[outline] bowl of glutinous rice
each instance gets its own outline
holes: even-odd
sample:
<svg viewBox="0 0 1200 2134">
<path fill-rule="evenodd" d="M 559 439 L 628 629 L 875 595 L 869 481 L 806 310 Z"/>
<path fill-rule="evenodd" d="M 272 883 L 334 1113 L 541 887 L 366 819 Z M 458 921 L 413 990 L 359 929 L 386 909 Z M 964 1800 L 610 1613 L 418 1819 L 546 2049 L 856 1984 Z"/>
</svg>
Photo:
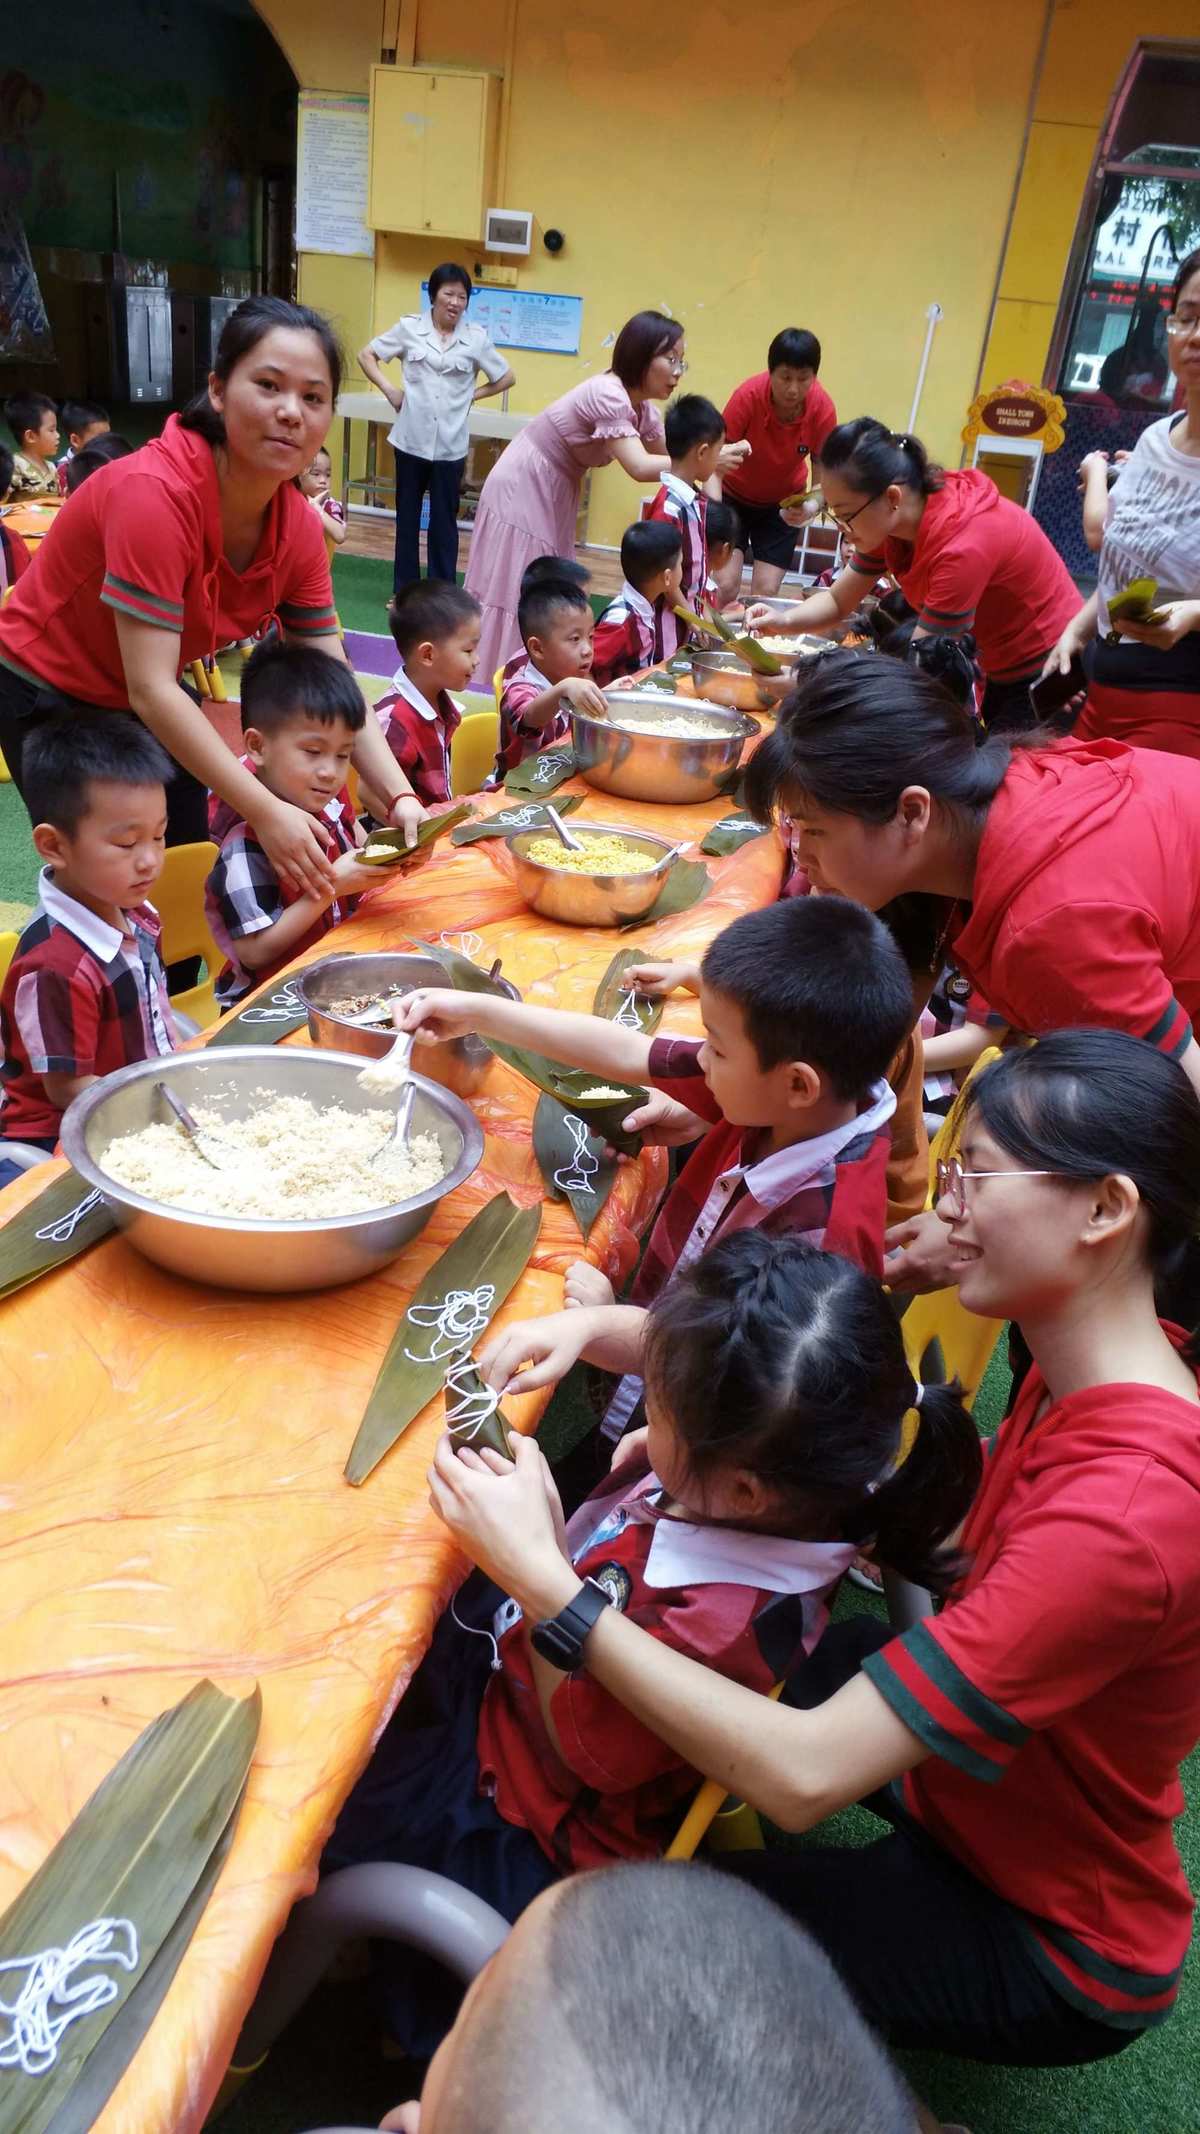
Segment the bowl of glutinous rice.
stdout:
<svg viewBox="0 0 1200 2134">
<path fill-rule="evenodd" d="M 471 1111 L 451 1092 L 418 1074 L 408 1144 L 383 1166 L 372 1161 L 394 1125 L 395 1103 L 360 1089 L 361 1057 L 327 1051 L 232 1046 L 143 1061 L 103 1078 L 77 1097 L 63 1118 L 62 1148 L 81 1177 L 100 1192 L 129 1243 L 168 1271 L 195 1281 L 249 1291 L 298 1291 L 344 1284 L 386 1266 L 423 1227 L 436 1203 L 473 1173 L 482 1155 L 484 1137 Z M 156 1083 L 169 1085 L 231 1159 L 226 1168 L 208 1166 L 163 1102 Z"/>
<path fill-rule="evenodd" d="M 604 719 L 572 709 L 573 743 L 580 774 L 593 787 L 618 797 L 673 804 L 708 801 L 717 796 L 723 783 L 738 766 L 747 741 L 759 731 L 754 720 L 728 708 L 654 690 L 607 691 L 608 712 Z"/>
<path fill-rule="evenodd" d="M 567 849 L 552 832 L 536 830 L 515 833 L 506 839 L 520 890 L 531 908 L 546 917 L 563 923 L 604 927 L 644 916 L 657 899 L 679 848 L 651 833 L 608 823 L 588 825 L 573 815 L 568 826 L 584 847 L 578 854 Z"/>
</svg>

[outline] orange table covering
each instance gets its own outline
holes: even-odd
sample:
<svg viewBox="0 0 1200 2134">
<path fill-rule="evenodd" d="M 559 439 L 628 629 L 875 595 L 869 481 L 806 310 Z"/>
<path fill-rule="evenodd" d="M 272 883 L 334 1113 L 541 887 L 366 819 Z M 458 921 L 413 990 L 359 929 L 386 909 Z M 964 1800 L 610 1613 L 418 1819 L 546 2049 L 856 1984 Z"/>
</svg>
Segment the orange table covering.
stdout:
<svg viewBox="0 0 1200 2134">
<path fill-rule="evenodd" d="M 503 1187 L 524 1205 L 543 1197 L 531 1147 L 532 1091 L 498 1062 L 475 1105 L 488 1138 L 481 1170 L 438 1208 L 425 1231 L 385 1274 L 339 1291 L 275 1298 L 199 1288 L 161 1273 L 116 1237 L 3 1304 L 0 1601 L 0 1908 L 6 1907 L 140 1729 L 204 1675 L 238 1696 L 262 1684 L 263 1724 L 234 1850 L 160 2013 L 100 2120 L 102 2134 L 191 2134 L 205 2119 L 275 1937 L 295 1900 L 311 1888 L 324 1838 L 420 1657 L 463 1564 L 427 1505 L 425 1471 L 443 1419 L 435 1401 L 361 1489 L 348 1487 L 341 1472 L 381 1357 L 416 1282 L 482 1203 Z M 781 853 L 770 835 L 709 866 L 715 888 L 694 910 L 632 935 L 551 926 L 527 911 L 506 872 L 503 845 L 437 846 L 407 876 L 383 881 L 336 936 L 336 948 L 402 947 L 405 935 L 477 934 L 484 966 L 497 954 L 527 997 L 585 1009 L 615 949 L 634 940 L 648 954 L 697 955 L 725 922 L 776 895 Z M 627 1164 L 593 1233 L 591 1256 L 617 1273 L 628 1267 L 666 1173 L 662 1151 Z M 569 1209 L 548 1202 L 531 1265 L 497 1323 L 560 1307 L 562 1271 L 583 1249 Z M 675 811 L 587 795 L 586 814 L 698 839 L 729 804 Z M 0 1215 L 13 1215 L 47 1180 L 42 1168 L 0 1198 Z M 697 1029 L 694 1002 L 669 1004 L 667 1027 Z M 532 1427 L 541 1396 L 510 1404 L 516 1422 Z"/>
<path fill-rule="evenodd" d="M 31 551 L 35 550 L 51 528 L 61 504 L 59 500 L 45 503 L 35 502 L 21 503 L 11 507 L 4 514 L 4 525 L 19 534 Z"/>
</svg>

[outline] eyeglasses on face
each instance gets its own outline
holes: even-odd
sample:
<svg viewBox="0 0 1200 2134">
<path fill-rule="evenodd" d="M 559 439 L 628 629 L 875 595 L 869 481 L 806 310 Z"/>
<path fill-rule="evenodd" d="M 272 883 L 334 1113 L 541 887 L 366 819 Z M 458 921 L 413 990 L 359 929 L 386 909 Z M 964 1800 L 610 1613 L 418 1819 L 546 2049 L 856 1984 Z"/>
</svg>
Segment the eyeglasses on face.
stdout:
<svg viewBox="0 0 1200 2134">
<path fill-rule="evenodd" d="M 962 1218 L 966 1207 L 965 1181 L 984 1178 L 1026 1179 L 1040 1177 L 1070 1177 L 1074 1175 L 1055 1170 L 1037 1169 L 1006 1171 L 978 1169 L 966 1170 L 957 1156 L 936 1162 L 936 1199 L 940 1207 L 944 1203 L 946 1211 L 953 1219 Z"/>
<path fill-rule="evenodd" d="M 886 492 L 882 489 L 866 499 L 863 504 L 848 514 L 837 513 L 829 505 L 824 505 L 821 515 L 826 517 L 843 532 L 850 532 L 857 518 L 883 496 Z"/>
<path fill-rule="evenodd" d="M 1166 318 L 1166 331 L 1173 337 L 1184 339 L 1200 330 L 1200 313 L 1191 313 L 1187 314 L 1171 314 Z"/>
</svg>

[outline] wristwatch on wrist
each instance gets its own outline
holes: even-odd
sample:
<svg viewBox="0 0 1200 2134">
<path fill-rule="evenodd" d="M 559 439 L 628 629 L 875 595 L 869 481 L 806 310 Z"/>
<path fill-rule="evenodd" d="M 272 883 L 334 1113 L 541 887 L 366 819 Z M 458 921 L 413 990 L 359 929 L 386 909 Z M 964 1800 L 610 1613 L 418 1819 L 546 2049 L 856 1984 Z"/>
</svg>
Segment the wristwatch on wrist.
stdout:
<svg viewBox="0 0 1200 2134">
<path fill-rule="evenodd" d="M 611 1604 L 607 1593 L 592 1578 L 585 1578 L 581 1590 L 557 1616 L 537 1623 L 532 1627 L 531 1640 L 534 1650 L 543 1658 L 566 1673 L 577 1671 L 584 1663 L 584 1642 L 603 1610 Z"/>
</svg>

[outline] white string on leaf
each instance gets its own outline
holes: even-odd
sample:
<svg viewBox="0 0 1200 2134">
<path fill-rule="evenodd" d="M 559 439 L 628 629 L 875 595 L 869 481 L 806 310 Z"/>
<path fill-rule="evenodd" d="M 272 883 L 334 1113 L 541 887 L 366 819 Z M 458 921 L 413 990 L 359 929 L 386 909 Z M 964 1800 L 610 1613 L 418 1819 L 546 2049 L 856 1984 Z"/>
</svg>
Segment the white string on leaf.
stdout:
<svg viewBox="0 0 1200 2134">
<path fill-rule="evenodd" d="M 594 1180 L 599 1170 L 599 1160 L 589 1147 L 589 1128 L 581 1118 L 572 1114 L 566 1114 L 564 1123 L 571 1135 L 573 1145 L 570 1161 L 554 1171 L 553 1182 L 556 1189 L 564 1195 L 573 1192 L 595 1194 Z"/>
<path fill-rule="evenodd" d="M 71 1210 L 54 1223 L 38 1229 L 35 1233 L 35 1240 L 62 1244 L 72 1241 L 76 1229 L 101 1202 L 102 1196 L 98 1189 L 89 1194 Z"/>
<path fill-rule="evenodd" d="M 446 1420 L 448 1427 L 457 1434 L 460 1443 L 476 1438 L 496 1413 L 500 1400 L 500 1393 L 480 1379 L 473 1357 L 465 1356 L 448 1365 L 445 1374 Z"/>
<path fill-rule="evenodd" d="M 446 1357 L 461 1356 L 487 1327 L 495 1304 L 495 1285 L 485 1284 L 474 1290 L 449 1290 L 440 1304 L 415 1305 L 409 1307 L 406 1317 L 413 1326 L 434 1330 L 429 1352 L 420 1356 L 406 1347 L 403 1352 L 406 1358 L 419 1364 L 428 1364 L 443 1361 Z"/>
<path fill-rule="evenodd" d="M 64 1948 L 53 1946 L 35 1955 L 0 1962 L 0 2068 L 18 2068 L 27 2075 L 41 2076 L 57 2062 L 60 2040 L 71 2024 L 110 2004 L 120 1992 L 119 1981 L 100 1972 L 72 1983 L 72 1974 L 85 1966 L 114 1965 L 132 1973 L 138 1967 L 139 1951 L 136 1927 L 127 1919 L 105 1917 L 82 1927 Z M 14 2000 L 5 1999 L 3 1974 L 25 1970 L 29 1974 Z"/>
<path fill-rule="evenodd" d="M 539 759 L 533 773 L 533 780 L 536 785 L 545 786 L 555 779 L 568 760 L 565 754 L 547 756 Z"/>
<path fill-rule="evenodd" d="M 239 1018 L 240 1022 L 248 1024 L 271 1024 L 306 1014 L 304 1004 L 295 993 L 293 981 L 288 981 L 281 989 L 271 995 L 267 1001 L 244 1010 Z"/>
<path fill-rule="evenodd" d="M 611 1019 L 615 1025 L 641 1033 L 642 1027 L 641 1018 L 638 1008 L 638 992 L 632 988 L 623 992 L 619 1006 Z"/>
<path fill-rule="evenodd" d="M 458 935 L 444 932 L 440 937 L 443 944 L 449 948 L 456 951 L 469 960 L 473 960 L 483 948 L 482 937 L 474 932 L 468 931 Z"/>
</svg>

